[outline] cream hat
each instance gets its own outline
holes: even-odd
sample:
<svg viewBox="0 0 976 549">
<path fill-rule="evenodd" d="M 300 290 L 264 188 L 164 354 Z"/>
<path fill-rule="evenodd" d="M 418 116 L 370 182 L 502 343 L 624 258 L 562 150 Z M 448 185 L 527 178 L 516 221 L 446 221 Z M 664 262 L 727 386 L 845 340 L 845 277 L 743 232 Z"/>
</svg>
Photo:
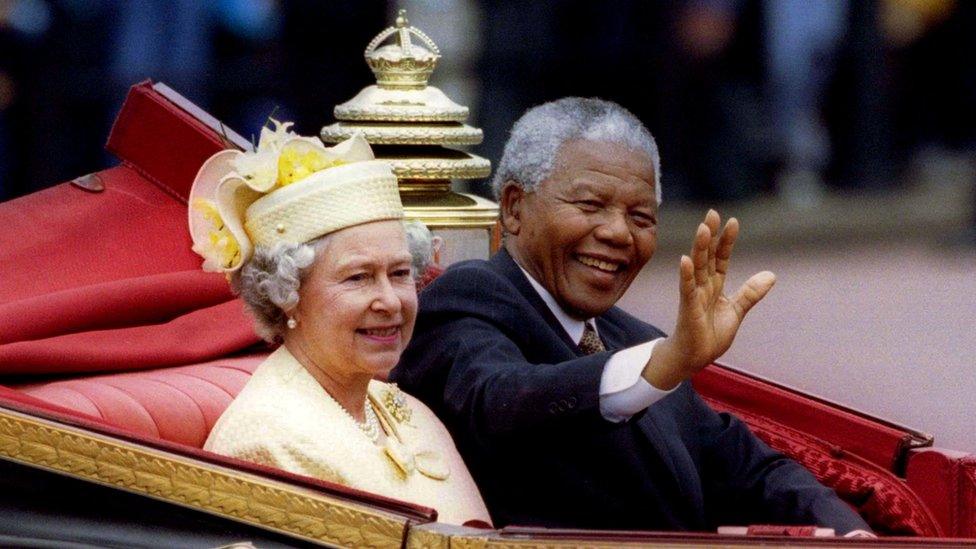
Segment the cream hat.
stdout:
<svg viewBox="0 0 976 549">
<path fill-rule="evenodd" d="M 289 132 L 290 123 L 282 124 L 273 120 L 274 128 L 263 128 L 257 152 L 230 150 L 218 152 L 205 162 L 198 172 L 190 192 L 189 225 L 194 251 L 204 258 L 203 270 L 229 273 L 237 270 L 252 256 L 254 246 L 270 247 L 280 242 L 303 243 L 344 228 L 372 221 L 403 218 L 403 212 L 396 179 L 388 163 L 376 160 L 368 143 L 358 134 L 328 149 L 317 138 L 301 137 Z"/>
</svg>

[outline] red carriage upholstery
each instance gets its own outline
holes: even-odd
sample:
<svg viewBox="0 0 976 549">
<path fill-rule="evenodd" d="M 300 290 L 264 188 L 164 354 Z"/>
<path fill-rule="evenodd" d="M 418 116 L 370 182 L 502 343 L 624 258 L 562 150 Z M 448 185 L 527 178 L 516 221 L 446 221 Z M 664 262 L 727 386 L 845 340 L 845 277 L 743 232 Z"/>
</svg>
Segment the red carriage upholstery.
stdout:
<svg viewBox="0 0 976 549">
<path fill-rule="evenodd" d="M 93 194 L 69 183 L 0 205 L 0 281 L 0 404 L 11 402 L 60 411 L 95 425 L 103 425 L 198 454 L 210 428 L 266 354 L 241 307 L 219 275 L 201 273 L 186 230 L 186 195 L 198 165 L 225 144 L 216 132 L 162 98 L 148 83 L 133 87 L 107 146 L 123 159 L 123 165 L 97 174 L 106 190 Z M 727 368 L 714 366 L 699 374 L 693 383 L 712 406 L 738 414 L 769 444 L 801 462 L 861 512 L 879 532 L 931 536 L 976 536 L 976 456 L 913 447 L 932 442 L 916 433 Z"/>
<path fill-rule="evenodd" d="M 136 433 L 194 447 L 202 447 L 215 422 L 244 385 L 266 354 L 250 354 L 241 356 L 224 358 L 199 364 L 142 371 L 80 377 L 48 382 L 24 384 L 16 388 L 26 394 Z"/>
<path fill-rule="evenodd" d="M 769 445 L 799 461 L 823 483 L 835 489 L 842 498 L 856 508 L 875 529 L 884 534 L 896 535 L 943 536 L 946 532 L 925 501 L 897 474 L 907 458 L 906 452 L 912 447 L 932 444 L 930 438 L 758 378 L 721 366 L 711 366 L 695 378 L 694 385 L 713 408 L 733 413 L 745 421 L 755 433 Z"/>
<path fill-rule="evenodd" d="M 938 521 L 946 535 L 964 538 L 976 538 L 976 455 L 934 448 L 910 450 L 908 459 L 906 476 L 908 485 L 928 506 Z"/>
</svg>

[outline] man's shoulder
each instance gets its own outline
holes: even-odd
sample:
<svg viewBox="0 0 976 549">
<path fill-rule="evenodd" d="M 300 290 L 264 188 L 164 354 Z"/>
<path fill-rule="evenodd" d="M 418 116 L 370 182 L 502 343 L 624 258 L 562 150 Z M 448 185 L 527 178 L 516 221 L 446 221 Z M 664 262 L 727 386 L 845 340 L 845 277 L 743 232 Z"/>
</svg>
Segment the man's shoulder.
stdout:
<svg viewBox="0 0 976 549">
<path fill-rule="evenodd" d="M 471 259 L 458 262 L 451 264 L 432 284 L 441 283 L 446 280 L 449 281 L 456 278 L 467 276 L 500 276 L 490 260 L 476 259 Z"/>
<path fill-rule="evenodd" d="M 471 276 L 476 277 L 505 278 L 505 273 L 502 267 L 502 258 L 494 257 L 488 260 L 480 259 L 473 259 L 461 261 L 452 264 L 436 279 L 432 282 L 431 286 L 441 285 L 447 282 L 455 282 Z"/>
<path fill-rule="evenodd" d="M 507 302 L 511 304 L 519 300 L 519 292 L 509 273 L 499 267 L 494 260 L 467 260 L 453 264 L 425 288 L 419 294 L 421 312 L 444 309 L 465 308 L 467 304 L 491 304 L 494 308 Z"/>
</svg>

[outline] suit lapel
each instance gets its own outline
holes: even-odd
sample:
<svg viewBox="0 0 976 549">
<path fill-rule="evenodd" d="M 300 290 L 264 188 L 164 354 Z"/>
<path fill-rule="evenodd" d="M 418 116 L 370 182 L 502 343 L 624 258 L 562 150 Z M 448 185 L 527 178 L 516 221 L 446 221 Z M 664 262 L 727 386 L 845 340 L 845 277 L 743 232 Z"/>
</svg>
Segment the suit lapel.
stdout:
<svg viewBox="0 0 976 549">
<path fill-rule="evenodd" d="M 576 343 L 571 339 L 543 299 L 532 286 L 521 269 L 508 252 L 503 248 L 488 261 L 494 268 L 511 282 L 523 298 L 538 312 L 561 341 L 577 356 L 582 356 Z"/>
</svg>

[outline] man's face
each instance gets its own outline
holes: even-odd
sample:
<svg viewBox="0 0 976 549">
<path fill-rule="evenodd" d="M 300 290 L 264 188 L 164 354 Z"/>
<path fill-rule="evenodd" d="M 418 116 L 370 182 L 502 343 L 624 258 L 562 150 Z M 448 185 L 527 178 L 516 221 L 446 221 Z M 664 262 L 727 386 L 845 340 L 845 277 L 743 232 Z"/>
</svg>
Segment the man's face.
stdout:
<svg viewBox="0 0 976 549">
<path fill-rule="evenodd" d="M 520 264 L 551 293 L 567 313 L 580 320 L 601 315 L 616 303 L 656 249 L 657 207 L 652 160 L 644 154 L 620 144 L 579 140 L 564 143 L 557 154 L 552 174 L 531 193 L 526 193 L 518 185 L 509 185 L 502 192 L 503 223 L 507 232 L 506 246 Z"/>
</svg>

